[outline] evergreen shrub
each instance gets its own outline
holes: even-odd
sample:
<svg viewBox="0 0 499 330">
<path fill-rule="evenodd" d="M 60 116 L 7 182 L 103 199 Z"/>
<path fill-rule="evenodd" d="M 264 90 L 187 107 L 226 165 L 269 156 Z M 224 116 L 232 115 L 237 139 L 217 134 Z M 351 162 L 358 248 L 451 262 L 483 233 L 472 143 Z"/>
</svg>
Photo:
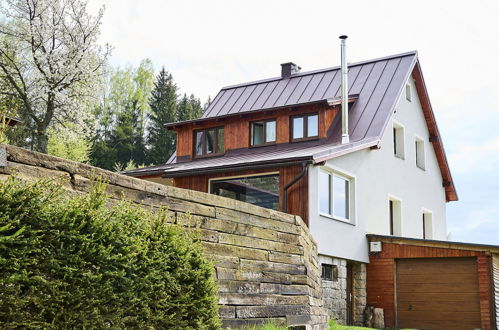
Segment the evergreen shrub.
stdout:
<svg viewBox="0 0 499 330">
<path fill-rule="evenodd" d="M 88 328 L 193 329 L 217 329 L 220 323 L 217 312 L 216 287 L 212 274 L 214 267 L 203 257 L 199 233 L 169 223 L 166 209 L 155 213 L 127 202 L 111 203 L 104 194 L 104 185 L 98 182 L 87 196 L 68 197 L 61 183 L 45 180 L 27 183 L 12 177 L 0 184 L 0 328 L 47 328 L 51 329 Z"/>
</svg>

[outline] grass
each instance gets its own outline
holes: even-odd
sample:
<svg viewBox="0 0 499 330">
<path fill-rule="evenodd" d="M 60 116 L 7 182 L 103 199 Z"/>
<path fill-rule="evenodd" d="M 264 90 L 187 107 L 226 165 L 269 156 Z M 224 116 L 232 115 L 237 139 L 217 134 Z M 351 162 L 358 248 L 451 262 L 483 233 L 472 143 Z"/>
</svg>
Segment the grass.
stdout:
<svg viewBox="0 0 499 330">
<path fill-rule="evenodd" d="M 328 324 L 328 330 L 361 330 L 374 329 L 372 328 L 363 327 L 355 326 L 349 326 L 337 324 L 334 320 L 330 320 Z"/>
<path fill-rule="evenodd" d="M 330 320 L 328 323 L 328 330 L 377 330 L 373 328 L 372 328 L 356 326 L 349 326 L 338 324 L 337 324 L 335 320 Z M 257 325 L 245 327 L 244 330 L 287 330 L 286 326 L 277 325 L 274 323 L 268 323 L 264 325 Z M 401 329 L 404 330 L 414 330 L 412 329 Z"/>
</svg>

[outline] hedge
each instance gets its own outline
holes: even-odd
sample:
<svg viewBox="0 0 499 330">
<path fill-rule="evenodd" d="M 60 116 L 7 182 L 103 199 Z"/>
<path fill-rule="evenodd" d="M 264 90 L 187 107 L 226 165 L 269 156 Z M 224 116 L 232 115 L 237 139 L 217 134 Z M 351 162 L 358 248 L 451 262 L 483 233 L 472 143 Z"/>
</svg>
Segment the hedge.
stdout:
<svg viewBox="0 0 499 330">
<path fill-rule="evenodd" d="M 93 328 L 214 329 L 219 327 L 216 293 L 217 289 L 212 275 L 213 267 L 202 255 L 202 248 L 198 233 L 171 224 L 166 211 L 152 212 L 123 201 L 113 207 L 103 192 L 104 184 L 97 184 L 87 196 L 68 197 L 60 183 L 46 180 L 26 183 L 12 177 L 0 184 L 0 322 L 3 328 Z"/>
</svg>

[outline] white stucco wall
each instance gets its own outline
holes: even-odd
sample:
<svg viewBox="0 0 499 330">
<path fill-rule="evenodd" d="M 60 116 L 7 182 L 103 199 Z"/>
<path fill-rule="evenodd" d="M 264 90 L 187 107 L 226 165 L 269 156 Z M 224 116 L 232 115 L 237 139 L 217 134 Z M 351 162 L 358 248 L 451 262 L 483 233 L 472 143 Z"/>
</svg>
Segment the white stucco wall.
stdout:
<svg viewBox="0 0 499 330">
<path fill-rule="evenodd" d="M 429 140 L 429 133 L 412 78 L 408 80 L 412 91 L 412 102 L 407 101 L 404 90 L 397 105 L 395 113 L 382 138 L 381 148 L 377 150 L 363 150 L 327 161 L 325 166 L 354 178 L 355 190 L 355 217 L 352 224 L 319 215 L 318 184 L 319 166 L 311 166 L 309 170 L 310 187 L 309 192 L 309 209 L 310 229 L 318 244 L 318 250 L 320 254 L 364 262 L 368 262 L 368 253 L 366 233 L 390 235 L 389 210 L 389 198 L 394 197 L 401 200 L 401 209 L 402 215 L 401 232 L 403 237 L 423 238 L 422 213 L 430 211 L 432 215 L 432 227 L 433 239 L 446 240 L 446 202 L 442 179 L 433 147 Z M 404 126 L 405 144 L 405 159 L 394 157 L 393 146 L 393 133 L 392 124 L 393 120 Z M 425 147 L 426 169 L 422 170 L 416 166 L 415 145 L 416 135 L 424 140 Z"/>
</svg>

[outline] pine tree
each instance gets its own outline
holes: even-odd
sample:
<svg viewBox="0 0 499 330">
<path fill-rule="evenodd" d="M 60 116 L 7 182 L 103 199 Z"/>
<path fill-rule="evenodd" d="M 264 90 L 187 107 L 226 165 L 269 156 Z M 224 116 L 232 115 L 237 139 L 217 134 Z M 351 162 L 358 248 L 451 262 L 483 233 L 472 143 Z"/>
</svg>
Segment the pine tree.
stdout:
<svg viewBox="0 0 499 330">
<path fill-rule="evenodd" d="M 203 109 L 200 100 L 192 94 L 188 97 L 185 93 L 178 104 L 177 109 L 177 121 L 184 121 L 188 120 L 197 119 L 202 115 Z"/>
<path fill-rule="evenodd" d="M 177 101 L 178 97 L 176 84 L 173 81 L 172 75 L 166 71 L 164 66 L 157 77 L 152 94 L 150 103 L 151 113 L 149 117 L 150 122 L 149 127 L 148 143 L 149 147 L 148 152 L 148 163 L 157 164 L 165 163 L 175 150 L 175 134 L 171 131 L 165 129 L 164 124 L 177 121 Z"/>
</svg>

